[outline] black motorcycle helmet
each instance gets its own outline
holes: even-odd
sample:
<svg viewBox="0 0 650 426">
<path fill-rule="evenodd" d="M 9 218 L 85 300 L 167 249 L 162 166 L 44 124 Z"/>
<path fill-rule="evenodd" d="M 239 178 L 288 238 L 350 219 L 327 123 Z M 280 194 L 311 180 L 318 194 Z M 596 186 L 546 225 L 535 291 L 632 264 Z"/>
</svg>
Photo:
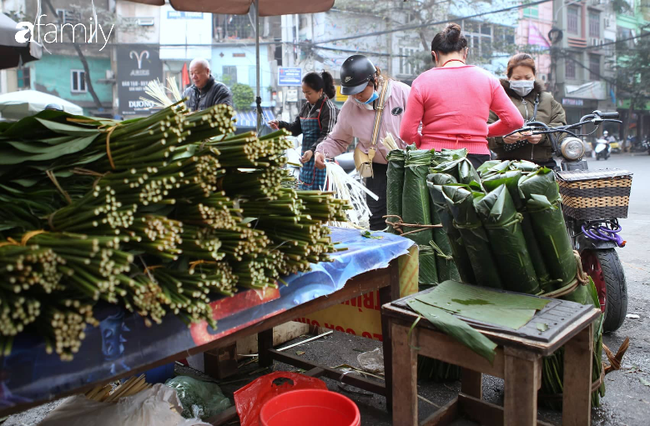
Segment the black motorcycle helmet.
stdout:
<svg viewBox="0 0 650 426">
<path fill-rule="evenodd" d="M 369 82 L 374 81 L 377 70 L 371 61 L 366 57 L 362 55 L 354 55 L 345 60 L 340 69 L 341 89 L 341 93 L 348 96 L 357 94 L 363 91 L 367 86 Z"/>
</svg>

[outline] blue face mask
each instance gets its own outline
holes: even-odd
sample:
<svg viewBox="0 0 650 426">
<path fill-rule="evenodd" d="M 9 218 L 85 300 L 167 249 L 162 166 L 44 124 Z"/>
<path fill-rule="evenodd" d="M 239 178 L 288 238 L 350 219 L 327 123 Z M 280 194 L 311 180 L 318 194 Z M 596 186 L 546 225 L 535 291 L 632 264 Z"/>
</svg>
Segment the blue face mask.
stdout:
<svg viewBox="0 0 650 426">
<path fill-rule="evenodd" d="M 368 100 L 364 102 L 360 101 L 356 98 L 353 99 L 360 104 L 364 105 L 368 105 L 375 101 L 379 98 L 377 91 L 374 91 L 373 93 Z"/>
</svg>

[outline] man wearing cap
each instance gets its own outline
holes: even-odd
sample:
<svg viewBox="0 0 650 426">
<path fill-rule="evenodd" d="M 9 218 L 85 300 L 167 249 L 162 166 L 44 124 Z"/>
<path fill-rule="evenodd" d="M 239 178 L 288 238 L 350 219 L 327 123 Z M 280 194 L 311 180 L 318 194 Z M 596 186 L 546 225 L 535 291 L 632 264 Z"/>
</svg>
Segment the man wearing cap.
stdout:
<svg viewBox="0 0 650 426">
<path fill-rule="evenodd" d="M 186 105 L 192 111 L 196 111 L 203 110 L 215 105 L 222 104 L 233 106 L 233 97 L 232 93 L 228 87 L 222 83 L 216 81 L 211 74 L 210 65 L 207 60 L 200 58 L 195 58 L 190 65 L 190 76 L 193 84 L 185 90 L 183 96 L 187 98 Z"/>
<path fill-rule="evenodd" d="M 381 75 L 381 71 L 364 55 L 353 55 L 344 62 L 340 71 L 341 93 L 349 96 L 339 114 L 337 123 L 328 137 L 318 145 L 315 151 L 315 162 L 317 168 L 324 168 L 326 159 L 335 157 L 346 151 L 354 137 L 358 138 L 357 149 L 368 156 L 372 167 L 372 175 L 365 179 L 366 187 L 380 198 L 376 200 L 368 195 L 367 202 L 371 212 L 370 230 L 380 230 L 386 227 L 384 217 L 386 213 L 386 190 L 387 150 L 382 142 L 388 132 L 392 135 L 399 148 L 403 148 L 407 145 L 399 138 L 400 127 L 411 88 L 400 82 L 395 81 Z M 373 141 L 373 133 L 377 134 Z"/>
</svg>

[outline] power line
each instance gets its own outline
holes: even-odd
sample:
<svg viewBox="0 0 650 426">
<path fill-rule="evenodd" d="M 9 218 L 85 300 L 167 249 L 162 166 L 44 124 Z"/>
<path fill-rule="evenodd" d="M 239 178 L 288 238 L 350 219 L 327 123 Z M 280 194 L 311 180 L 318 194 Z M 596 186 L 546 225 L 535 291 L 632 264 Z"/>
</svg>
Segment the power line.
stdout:
<svg viewBox="0 0 650 426">
<path fill-rule="evenodd" d="M 360 38 L 376 36 L 397 32 L 427 27 L 447 23 L 471 19 L 483 16 L 519 9 L 525 8 L 549 2 L 554 0 L 539 0 L 539 1 L 523 4 L 508 7 L 496 10 L 469 15 L 462 17 L 434 22 L 430 22 L 423 24 L 405 26 L 392 29 L 373 32 L 359 35 L 344 37 L 321 41 L 316 41 L 312 44 L 322 44 L 355 39 Z"/>
</svg>

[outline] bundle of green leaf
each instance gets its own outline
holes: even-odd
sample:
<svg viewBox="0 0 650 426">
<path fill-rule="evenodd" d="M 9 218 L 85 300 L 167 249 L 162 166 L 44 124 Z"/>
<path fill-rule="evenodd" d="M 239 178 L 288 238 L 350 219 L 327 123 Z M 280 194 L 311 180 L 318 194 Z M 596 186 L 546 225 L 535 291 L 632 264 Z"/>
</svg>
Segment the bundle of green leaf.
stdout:
<svg viewBox="0 0 650 426">
<path fill-rule="evenodd" d="M 386 195 L 387 211 L 387 223 L 389 227 L 388 231 L 392 233 L 398 233 L 398 230 L 389 224 L 400 222 L 402 215 L 402 196 L 404 185 L 404 176 L 406 151 L 397 149 L 390 151 L 387 155 L 388 164 L 387 167 L 387 191 Z"/>
<path fill-rule="evenodd" d="M 14 336 L 26 330 L 43 336 L 48 352 L 54 351 L 67 361 L 80 347 L 86 324 L 96 324 L 91 308 L 99 301 L 118 303 L 144 317 L 146 322 L 161 322 L 165 314 L 173 314 L 187 323 L 205 321 L 215 326 L 209 302 L 216 297 L 233 295 L 239 287 L 260 289 L 275 287 L 283 275 L 310 269 L 310 264 L 330 260 L 329 254 L 335 251 L 326 225 L 329 221 L 344 220 L 346 204 L 326 193 L 285 189 L 282 184 L 290 178 L 284 170 L 284 151 L 291 145 L 282 130 L 258 139 L 253 133 L 233 136 L 232 109 L 221 105 L 189 115 L 183 104 L 175 104 L 147 118 L 120 122 L 98 120 L 49 111 L 0 127 L 0 199 L 12 207 L 0 212 L 0 305 L 0 352 L 9 354 Z"/>
<path fill-rule="evenodd" d="M 433 158 L 434 152 L 430 150 L 411 150 L 406 153 L 404 167 L 404 182 L 402 194 L 402 206 L 409 206 L 402 210 L 402 221 L 406 224 L 403 228 L 403 235 L 417 243 L 419 247 L 419 286 L 433 285 L 438 283 L 438 276 L 436 262 L 436 255 L 430 243 L 433 239 L 430 202 L 428 190 L 426 184 L 426 176 Z"/>
</svg>

